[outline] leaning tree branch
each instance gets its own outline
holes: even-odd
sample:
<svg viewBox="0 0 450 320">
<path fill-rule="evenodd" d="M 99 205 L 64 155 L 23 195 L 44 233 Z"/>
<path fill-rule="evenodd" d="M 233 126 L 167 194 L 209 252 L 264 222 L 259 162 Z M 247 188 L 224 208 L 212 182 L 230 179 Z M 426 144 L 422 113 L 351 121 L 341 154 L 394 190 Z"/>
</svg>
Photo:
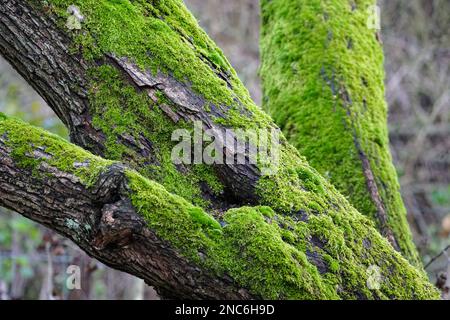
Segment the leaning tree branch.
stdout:
<svg viewBox="0 0 450 320">
<path fill-rule="evenodd" d="M 91 256 L 114 268 L 128 272 L 143 279 L 166 298 L 212 298 L 221 299 L 276 298 L 429 298 L 436 297 L 436 291 L 423 275 L 412 267 L 365 221 L 349 215 L 349 221 L 359 228 L 346 244 L 344 238 L 328 238 L 321 234 L 314 234 L 313 229 L 319 227 L 334 228 L 328 218 L 308 217 L 304 212 L 301 224 L 277 214 L 267 207 L 245 207 L 227 211 L 218 222 L 200 208 L 193 206 L 183 199 L 166 191 L 162 186 L 150 181 L 120 164 L 97 157 L 58 137 L 14 119 L 8 119 L 0 113 L 0 204 L 52 229 L 73 241 Z M 366 280 L 368 261 L 377 273 Z M 365 259 L 356 249 L 362 238 Z M 338 250 L 334 252 L 328 243 L 332 241 Z M 312 236 L 301 239 L 305 232 L 309 232 Z M 368 284 L 374 276 L 374 289 Z M 311 231 L 305 228 L 309 223 Z M 307 248 L 303 253 L 306 240 Z"/>
</svg>

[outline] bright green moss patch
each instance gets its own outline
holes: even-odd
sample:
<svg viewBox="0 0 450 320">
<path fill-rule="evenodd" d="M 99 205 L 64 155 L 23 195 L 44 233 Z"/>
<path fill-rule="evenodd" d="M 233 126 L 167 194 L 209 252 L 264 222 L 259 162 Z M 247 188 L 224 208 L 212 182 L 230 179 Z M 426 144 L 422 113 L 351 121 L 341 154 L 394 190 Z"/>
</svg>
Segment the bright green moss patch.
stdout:
<svg viewBox="0 0 450 320">
<path fill-rule="evenodd" d="M 219 223 L 213 218 L 209 215 L 204 212 L 201 208 L 190 208 L 187 210 L 190 215 L 192 219 L 192 220 L 207 228 L 215 230 L 220 230 L 221 228 L 220 223 Z"/>
<path fill-rule="evenodd" d="M 169 193 L 161 186 L 140 176 L 130 170 L 127 174 L 131 191 L 132 203 L 146 220 L 150 228 L 181 251 L 183 255 L 191 261 L 219 275 L 230 275 L 241 286 L 249 289 L 255 295 L 270 299 L 435 299 L 440 296 L 423 274 L 409 265 L 407 261 L 394 251 L 387 241 L 381 237 L 368 220 L 363 217 L 347 204 L 341 206 L 329 205 L 327 213 L 312 215 L 305 221 L 297 221 L 295 216 L 280 216 L 268 207 L 244 207 L 227 211 L 223 217 L 223 227 L 200 208 L 193 206 L 183 199 Z M 368 275 L 367 270 L 372 266 L 379 268 L 382 276 L 379 288 L 371 289 L 367 287 Z M 326 192 L 339 197 L 335 191 L 326 190 Z M 304 251 L 311 252 L 314 259 L 307 256 Z"/>
<path fill-rule="evenodd" d="M 332 273 L 336 273 L 339 271 L 340 267 L 339 261 L 338 261 L 329 255 L 328 254 L 324 254 L 323 256 L 324 260 L 327 264 L 329 266 L 330 270 Z"/>
<path fill-rule="evenodd" d="M 388 216 L 388 225 L 392 229 L 403 254 L 417 266 L 421 265 L 407 224 L 406 213 L 400 194 L 398 181 L 389 150 L 386 115 L 387 111 L 384 94 L 383 52 L 375 31 L 367 26 L 371 6 L 376 5 L 374 0 L 356 1 L 353 7 L 348 0 L 326 1 L 317 0 L 305 1 L 279 0 L 275 1 L 262 0 L 262 27 L 261 38 L 262 66 L 261 71 L 264 95 L 264 107 L 271 115 L 295 147 L 307 158 L 308 162 L 324 176 L 341 192 L 348 197 L 354 207 L 378 224 L 377 211 L 368 189 L 361 160 L 361 152 L 368 158 L 383 203 Z M 302 172 L 302 177 L 309 181 L 308 175 Z M 314 187 L 314 182 L 310 181 L 306 187 Z"/>
<path fill-rule="evenodd" d="M 334 291 L 325 285 L 321 286 L 321 280 L 316 269 L 307 262 L 305 255 L 299 250 L 283 241 L 280 234 L 280 229 L 277 223 L 267 223 L 264 218 L 264 214 L 257 208 L 245 207 L 228 211 L 223 218 L 226 224 L 223 228 L 207 214 L 202 209 L 194 207 L 183 199 L 170 194 L 160 186 L 155 183 L 145 179 L 133 172 L 128 172 L 132 192 L 131 196 L 134 205 L 149 223 L 149 227 L 155 230 L 162 237 L 170 241 L 175 247 L 180 248 L 186 257 L 220 275 L 229 275 L 244 287 L 249 288 L 254 294 L 267 298 L 311 299 L 316 298 L 338 298 Z M 263 212 L 267 214 L 268 209 L 263 207 Z"/>
<path fill-rule="evenodd" d="M 322 188 L 318 173 L 317 172 L 313 172 L 310 168 L 305 167 L 303 168 L 298 168 L 297 172 L 299 179 L 301 179 L 308 191 L 321 192 L 319 193 L 323 192 L 323 188 Z"/>
<path fill-rule="evenodd" d="M 40 165 L 45 162 L 49 166 L 54 167 L 64 172 L 71 173 L 78 177 L 83 184 L 90 186 L 95 182 L 99 174 L 106 168 L 114 163 L 114 162 L 97 157 L 57 136 L 39 128 L 33 127 L 17 119 L 7 117 L 0 113 L 0 136 L 3 136 L 6 144 L 12 151 L 12 156 L 19 166 L 24 168 L 31 169 L 35 175 L 39 174 L 38 170 Z"/>
<path fill-rule="evenodd" d="M 266 217 L 268 218 L 272 218 L 274 217 L 275 213 L 272 209 L 272 208 L 264 206 L 260 206 L 262 207 L 259 207 L 259 211 Z"/>
<path fill-rule="evenodd" d="M 283 144 L 279 148 L 280 156 L 279 164 L 275 174 L 261 177 L 257 186 L 257 192 L 261 199 L 261 204 L 267 205 L 277 211 L 289 214 L 306 207 L 319 210 L 327 205 L 327 196 L 324 191 L 324 185 L 329 184 L 309 166 L 305 159 L 298 155 L 298 151 L 291 146 Z"/>
<path fill-rule="evenodd" d="M 281 148 L 280 165 L 276 174 L 261 178 L 258 185 L 258 193 L 261 198 L 261 204 L 269 206 L 277 212 L 287 214 L 285 217 L 275 216 L 282 230 L 280 234 L 284 242 L 294 246 L 302 252 L 309 252 L 308 261 L 317 267 L 324 282 L 337 289 L 340 298 L 348 299 L 359 298 L 391 299 L 400 297 L 410 299 L 417 296 L 432 298 L 438 298 L 436 292 L 423 273 L 410 266 L 375 229 L 375 223 L 361 215 L 343 198 L 329 182 L 313 171 L 302 157 L 290 146 L 286 145 Z M 367 269 L 372 266 L 379 268 L 383 279 L 379 289 L 373 290 L 367 287 Z M 407 280 L 415 277 L 418 282 L 412 286 Z M 321 187 L 320 193 L 311 188 L 317 185 Z M 403 277 L 403 269 L 408 275 Z M 357 297 L 351 294 L 357 292 Z"/>
<path fill-rule="evenodd" d="M 195 19 L 186 8 L 182 0 L 145 1 L 141 0 L 136 1 L 122 0 L 109 1 L 105 0 L 49 0 L 45 7 L 47 12 L 55 13 L 60 19 L 62 27 L 68 17 L 67 8 L 71 5 L 77 5 L 85 19 L 81 22 L 81 30 L 72 32 L 74 40 L 72 53 L 80 51 L 84 57 L 90 60 L 102 59 L 105 54 L 113 54 L 118 57 L 127 57 L 144 69 L 171 74 L 180 81 L 187 82 L 195 92 L 217 106 L 228 106 L 243 110 L 244 106 L 254 116 L 253 122 L 267 123 L 269 118 L 262 113 L 251 100 L 248 92 L 238 78 L 235 72 L 221 51 L 202 30 Z M 252 122 L 241 122 L 234 115 L 230 115 L 229 123 L 236 123 L 247 124 Z M 221 78 L 218 73 L 226 75 L 227 81 Z"/>
<path fill-rule="evenodd" d="M 219 256 L 226 259 L 224 265 L 229 270 L 229 274 L 240 283 L 245 285 L 266 298 L 277 299 L 334 299 L 339 298 L 334 289 L 322 280 L 316 268 L 308 262 L 304 253 L 296 247 L 285 242 L 282 238 L 279 225 L 274 221 L 267 223 L 258 207 L 254 208 L 246 207 L 238 209 L 231 209 L 225 216 L 225 220 L 228 224 L 224 229 L 224 248 L 219 252 Z"/>
</svg>

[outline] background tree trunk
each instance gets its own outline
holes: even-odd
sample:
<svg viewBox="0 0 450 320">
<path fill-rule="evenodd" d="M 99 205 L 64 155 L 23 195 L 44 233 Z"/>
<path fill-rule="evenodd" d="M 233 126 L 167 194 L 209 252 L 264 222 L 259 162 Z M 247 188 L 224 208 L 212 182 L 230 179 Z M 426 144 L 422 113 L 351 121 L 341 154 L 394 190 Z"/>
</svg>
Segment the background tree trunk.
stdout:
<svg viewBox="0 0 450 320">
<path fill-rule="evenodd" d="M 223 298 L 435 298 L 439 296 L 422 273 L 409 265 L 375 229 L 369 221 L 360 214 L 280 136 L 280 162 L 271 175 L 263 174 L 265 168 L 260 164 L 174 165 L 170 158 L 172 148 L 171 133 L 178 128 L 192 129 L 194 121 L 200 121 L 203 127 L 221 132 L 226 129 L 252 129 L 271 130 L 277 127 L 254 103 L 221 52 L 198 26 L 181 1 L 173 0 L 151 4 L 145 1 L 74 1 L 51 1 L 44 4 L 12 0 L 2 2 L 0 13 L 0 51 L 45 99 L 69 128 L 72 141 L 97 155 L 124 163 L 130 169 L 96 157 L 63 141 L 15 120 L 2 119 L 1 124 L 2 149 L 0 203 L 44 224 L 70 238 L 88 253 L 109 265 L 142 277 L 166 297 Z M 224 144 L 223 153 L 239 156 L 233 144 Z M 30 201 L 29 205 L 17 196 L 22 193 Z M 36 192 L 49 187 L 52 194 Z M 380 273 L 374 279 L 371 270 Z"/>
<path fill-rule="evenodd" d="M 401 198 L 397 176 L 389 150 L 387 123 L 387 107 L 385 103 L 383 57 L 379 28 L 375 24 L 379 18 L 375 0 L 355 1 L 335 1 L 331 4 L 321 0 L 304 1 L 288 0 L 266 1 L 262 0 L 262 33 L 261 37 L 262 59 L 261 73 L 263 81 L 264 106 L 283 130 L 289 139 L 318 171 L 327 178 L 343 194 L 348 196 L 351 204 L 362 213 L 374 221 L 382 234 L 412 263 L 422 269 L 422 265 L 413 242 L 406 217 L 406 211 Z"/>
</svg>

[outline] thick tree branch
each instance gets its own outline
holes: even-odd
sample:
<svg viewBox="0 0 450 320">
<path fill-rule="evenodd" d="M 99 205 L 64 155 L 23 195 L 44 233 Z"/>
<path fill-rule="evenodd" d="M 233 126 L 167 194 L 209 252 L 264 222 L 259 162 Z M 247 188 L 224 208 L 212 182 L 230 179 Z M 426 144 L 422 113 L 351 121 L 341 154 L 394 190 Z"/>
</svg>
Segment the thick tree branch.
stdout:
<svg viewBox="0 0 450 320">
<path fill-rule="evenodd" d="M 226 211 L 219 223 L 200 208 L 192 206 L 183 199 L 167 192 L 163 187 L 116 163 L 98 158 L 58 137 L 14 119 L 8 119 L 0 114 L 0 204 L 48 227 L 71 239 L 90 255 L 111 266 L 142 278 L 155 287 L 164 297 L 181 298 L 216 298 L 243 299 L 255 297 L 274 298 L 436 298 L 436 291 L 423 275 L 412 267 L 365 221 L 348 215 L 348 223 L 356 228 L 346 244 L 337 232 L 333 238 L 313 230 L 317 228 L 335 228 L 328 218 L 308 216 L 305 211 L 299 221 L 278 215 L 267 207 L 245 207 Z M 365 257 L 360 257 L 357 249 L 361 238 Z M 374 268 L 380 274 L 367 274 L 367 267 Z M 374 278 L 373 289 L 368 283 Z M 372 260 L 373 266 L 365 265 Z"/>
<path fill-rule="evenodd" d="M 58 138 L 16 120 L 0 120 L 0 204 L 52 229 L 73 241 L 91 256 L 112 267 L 138 276 L 157 288 L 159 293 L 165 298 L 244 299 L 252 297 L 247 290 L 240 288 L 232 280 L 208 273 L 186 260 L 166 241 L 149 228 L 145 220 L 137 213 L 131 202 L 126 169 L 122 166 L 96 157 Z M 29 136 L 38 135 L 38 140 L 29 139 L 21 140 L 21 151 L 17 150 L 13 142 L 21 134 Z M 74 165 L 64 168 L 62 163 L 72 159 Z M 157 201 L 170 201 L 172 196 L 167 194 L 165 198 Z M 58 154 L 56 150 L 63 152 Z"/>
</svg>

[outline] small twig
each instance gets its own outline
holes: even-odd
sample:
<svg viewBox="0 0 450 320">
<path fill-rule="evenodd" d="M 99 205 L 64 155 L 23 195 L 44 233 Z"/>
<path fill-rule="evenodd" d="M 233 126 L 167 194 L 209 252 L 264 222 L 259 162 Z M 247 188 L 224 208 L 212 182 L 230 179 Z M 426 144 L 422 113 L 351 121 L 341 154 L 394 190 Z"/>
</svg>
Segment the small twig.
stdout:
<svg viewBox="0 0 450 320">
<path fill-rule="evenodd" d="M 440 257 L 447 252 L 448 249 L 450 249 L 450 245 L 449 245 L 443 249 L 439 254 L 434 257 L 426 264 L 424 268 L 426 269 L 427 268 L 435 261 Z"/>
</svg>

